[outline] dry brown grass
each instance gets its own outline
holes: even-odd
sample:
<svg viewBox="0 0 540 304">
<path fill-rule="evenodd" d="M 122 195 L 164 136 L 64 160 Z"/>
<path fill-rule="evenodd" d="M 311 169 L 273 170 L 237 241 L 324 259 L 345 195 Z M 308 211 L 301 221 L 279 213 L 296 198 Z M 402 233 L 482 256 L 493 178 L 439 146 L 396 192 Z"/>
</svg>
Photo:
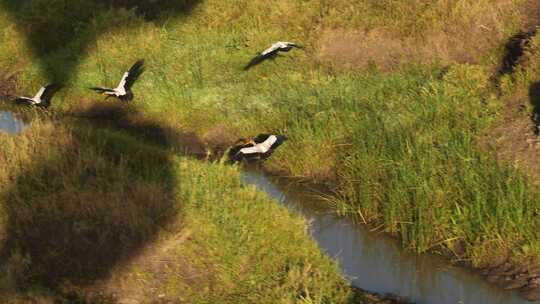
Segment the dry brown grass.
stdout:
<svg viewBox="0 0 540 304">
<path fill-rule="evenodd" d="M 402 13 L 412 15 L 395 18 L 398 20 L 386 20 L 381 16 L 382 20 L 365 26 L 359 25 L 355 28 L 345 28 L 332 26 L 323 31 L 319 39 L 319 58 L 322 62 L 344 68 L 364 68 L 372 64 L 385 71 L 392 70 L 404 64 L 412 64 L 417 63 L 426 64 L 439 63 L 444 65 L 452 63 L 478 63 L 501 44 L 508 35 L 507 31 L 516 13 L 516 6 L 513 0 L 498 0 L 476 5 L 472 2 L 463 2 L 461 6 L 445 1 L 430 4 L 430 9 L 422 14 L 421 10 L 409 12 L 404 9 Z M 419 18 L 418 24 L 425 24 L 423 28 L 407 28 L 408 18 Z"/>
<path fill-rule="evenodd" d="M 486 134 L 480 143 L 492 147 L 499 161 L 516 168 L 532 177 L 531 181 L 540 186 L 540 164 L 537 160 L 540 156 L 540 138 L 538 134 L 540 107 L 540 78 L 538 73 L 540 67 L 539 37 L 537 33 L 526 45 L 521 56 L 515 60 L 515 70 L 501 78 L 502 97 L 506 103 L 503 112 L 503 119 Z"/>
<path fill-rule="evenodd" d="M 540 25 L 540 1 L 534 0 L 527 0 L 523 6 L 522 13 L 523 17 L 523 21 L 524 31 L 529 31 L 534 29 Z"/>
<path fill-rule="evenodd" d="M 216 149 L 224 150 L 230 147 L 238 138 L 233 135 L 234 133 L 231 128 L 224 124 L 218 124 L 206 132 L 203 136 L 203 140 L 205 144 Z"/>
<path fill-rule="evenodd" d="M 530 180 L 540 185 L 540 165 L 537 160 L 540 156 L 540 141 L 533 131 L 534 126 L 530 118 L 529 114 L 524 111 L 509 110 L 508 117 L 501 123 L 492 129 L 481 141 L 481 145 L 495 150 L 498 161 L 513 167 L 517 168 L 534 178 Z M 522 109 L 525 109 L 525 104 L 521 104 Z M 520 105 L 513 104 L 516 108 Z"/>
</svg>

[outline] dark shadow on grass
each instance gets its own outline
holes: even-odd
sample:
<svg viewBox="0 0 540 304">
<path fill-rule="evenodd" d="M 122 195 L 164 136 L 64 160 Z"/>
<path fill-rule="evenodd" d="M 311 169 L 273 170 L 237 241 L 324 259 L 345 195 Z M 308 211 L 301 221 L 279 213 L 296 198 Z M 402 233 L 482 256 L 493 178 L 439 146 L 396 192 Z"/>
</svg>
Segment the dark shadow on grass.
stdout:
<svg viewBox="0 0 540 304">
<path fill-rule="evenodd" d="M 121 130 L 135 137 L 142 139 L 147 142 L 161 147 L 167 149 L 174 150 L 175 153 L 187 156 L 199 158 L 205 158 L 206 146 L 194 132 L 182 132 L 172 126 L 168 126 L 160 122 L 154 120 L 141 112 L 134 106 L 114 101 L 112 102 L 101 102 L 93 103 L 82 109 L 76 109 L 66 115 L 75 119 L 86 119 L 94 125 L 116 130 Z"/>
<path fill-rule="evenodd" d="M 531 115 L 531 120 L 534 126 L 534 132 L 537 137 L 540 133 L 540 82 L 534 82 L 529 88 L 529 99 L 532 106 L 533 107 Z"/>
<path fill-rule="evenodd" d="M 269 56 L 265 57 L 260 55 L 260 54 L 255 55 L 250 61 L 242 70 L 247 71 L 254 67 L 259 65 L 266 61 L 275 63 L 276 65 L 276 59 L 279 57 L 287 57 L 278 53 L 274 53 Z"/>
<path fill-rule="evenodd" d="M 129 20 L 123 10 L 133 11 L 135 15 L 142 18 L 147 22 L 161 22 L 170 18 L 188 16 L 200 0 L 49 0 L 45 1 L 35 0 L 2 0 L 0 4 L 0 8 L 8 12 L 17 25 L 18 29 L 23 33 L 34 55 L 38 60 L 42 69 L 49 78 L 49 81 L 66 82 L 70 79 L 81 58 L 85 55 L 85 51 L 96 39 L 100 33 L 124 26 L 133 26 L 134 23 Z"/>
<path fill-rule="evenodd" d="M 504 75 L 513 73 L 516 67 L 519 63 L 525 52 L 530 43 L 531 38 L 536 34 L 536 30 L 533 30 L 525 32 L 520 32 L 514 35 L 506 42 L 505 47 L 505 51 L 504 56 L 502 60 L 501 65 L 497 74 L 499 77 Z"/>
<path fill-rule="evenodd" d="M 31 133 L 22 136 L 40 136 L 47 145 L 56 145 L 52 152 L 40 153 L 40 147 L 36 147 L 26 164 L 17 174 L 11 187 L 0 192 L 5 202 L 4 209 L 8 218 L 4 237 L 0 228 L 0 269 L 17 290 L 24 291 L 38 287 L 45 287 L 52 290 L 54 294 L 74 302 L 78 295 L 65 286 L 83 287 L 107 276 L 114 266 L 129 259 L 145 246 L 150 246 L 160 229 L 180 229 L 181 208 L 175 201 L 174 187 L 179 185 L 173 162 L 174 154 L 167 149 L 173 145 L 169 139 L 184 136 L 169 129 L 160 129 L 159 123 L 150 121 L 135 110 L 118 110 L 119 113 L 130 113 L 121 126 L 111 125 L 103 126 L 100 121 L 63 118 L 49 123 L 49 129 L 37 131 L 39 135 Z M 157 134 L 168 134 L 157 146 L 153 138 Z M 137 136 L 146 126 L 150 126 L 147 135 Z"/>
</svg>

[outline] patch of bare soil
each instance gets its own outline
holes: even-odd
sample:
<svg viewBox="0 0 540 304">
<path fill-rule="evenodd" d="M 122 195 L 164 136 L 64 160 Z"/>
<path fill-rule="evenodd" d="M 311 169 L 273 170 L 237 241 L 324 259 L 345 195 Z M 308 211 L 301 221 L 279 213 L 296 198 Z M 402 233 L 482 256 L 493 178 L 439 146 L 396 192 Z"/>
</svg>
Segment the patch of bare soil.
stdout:
<svg viewBox="0 0 540 304">
<path fill-rule="evenodd" d="M 502 122 L 491 130 L 481 142 L 483 146 L 487 145 L 495 149 L 498 160 L 513 166 L 530 175 L 532 181 L 540 184 L 540 164 L 537 160 L 540 155 L 540 139 L 539 135 L 540 119 L 540 83 L 532 83 L 529 88 L 518 89 L 512 98 L 508 98 Z M 505 44 L 506 52 L 498 75 L 508 74 L 512 75 L 516 68 L 528 68 L 535 65 L 535 61 L 538 55 L 531 46 L 531 39 L 538 33 L 536 28 L 540 23 L 540 2 L 535 0 L 527 0 L 522 6 L 522 31 L 512 36 Z M 532 112 L 528 109 L 532 108 Z"/>
<path fill-rule="evenodd" d="M 540 1 L 536 0 L 527 0 L 523 6 L 523 10 L 522 15 L 524 16 L 523 25 L 525 31 L 530 31 L 534 30 L 537 26 L 540 26 Z"/>
<path fill-rule="evenodd" d="M 488 132 L 480 141 L 480 147 L 493 149 L 498 161 L 513 167 L 530 176 L 530 181 L 540 185 L 540 150 L 540 138 L 537 134 L 537 127 L 527 106 L 528 98 L 517 98 L 508 103 L 503 122 Z M 507 257 L 501 257 L 500 262 L 489 265 L 479 271 L 487 280 L 487 281 L 507 290 L 518 290 L 521 296 L 531 301 L 540 299 L 540 264 L 536 261 L 529 259 L 522 261 L 509 261 Z"/>
<path fill-rule="evenodd" d="M 505 22 L 504 12 L 510 8 L 512 2 L 504 0 L 494 1 L 492 6 L 481 14 L 467 20 L 446 21 L 440 30 L 434 30 L 423 33 L 418 33 L 413 36 L 405 36 L 393 30 L 381 26 L 369 30 L 363 29 L 352 30 L 338 29 L 328 29 L 322 32 L 318 42 L 319 48 L 318 58 L 323 63 L 342 68 L 361 69 L 373 64 L 383 71 L 391 71 L 404 64 L 417 63 L 427 64 L 436 63 L 444 64 L 457 63 L 476 63 L 490 50 L 502 43 L 505 38 L 501 24 Z"/>
<path fill-rule="evenodd" d="M 504 162 L 529 174 L 534 178 L 532 180 L 540 184 L 540 164 L 538 160 L 540 157 L 540 139 L 535 133 L 535 125 L 531 121 L 530 114 L 521 111 L 520 115 L 512 118 L 508 118 L 505 123 L 498 126 L 491 131 L 489 137 L 489 143 L 495 149 L 498 160 Z"/>
<path fill-rule="evenodd" d="M 205 133 L 202 137 L 202 141 L 204 142 L 205 146 L 212 150 L 216 155 L 221 155 L 235 143 L 239 138 L 233 135 L 236 133 L 224 124 L 218 124 Z"/>
<path fill-rule="evenodd" d="M 480 271 L 481 274 L 485 276 L 488 282 L 495 284 L 507 290 L 518 290 L 522 297 L 532 301 L 540 299 L 540 265 L 531 260 L 525 260 L 518 264 L 506 261 L 494 266 L 486 268 Z"/>
<path fill-rule="evenodd" d="M 406 63 L 421 63 L 425 64 L 436 63 L 446 64 L 455 63 L 476 63 L 485 52 L 500 41 L 502 34 L 491 28 L 479 25 L 471 30 L 470 34 L 476 37 L 472 41 L 463 37 L 464 33 L 459 33 L 456 28 L 450 32 L 434 32 L 427 35 L 423 38 L 401 37 L 387 30 L 381 29 L 376 29 L 368 31 L 352 31 L 340 29 L 328 30 L 323 33 L 319 41 L 319 60 L 339 67 L 354 68 L 364 68 L 372 64 L 384 71 L 390 71 Z"/>
<path fill-rule="evenodd" d="M 531 81 L 528 88 L 517 88 L 512 98 L 508 98 L 503 120 L 496 126 L 490 130 L 480 142 L 481 146 L 492 148 L 499 162 L 515 168 L 529 176 L 531 182 L 540 185 L 540 164 L 538 160 L 540 155 L 540 83 Z M 540 300 L 540 265 L 537 261 L 527 260 L 516 262 L 505 261 L 499 265 L 488 267 L 482 272 L 490 282 L 494 283 L 506 289 L 518 289 L 523 297 L 529 300 Z M 500 73 L 513 75 L 515 68 L 529 68 L 534 65 L 538 55 L 530 45 L 531 38 L 536 34 L 536 29 L 529 30 L 515 35 L 506 43 L 506 53 Z M 540 2 L 535 5 L 540 9 Z"/>
</svg>

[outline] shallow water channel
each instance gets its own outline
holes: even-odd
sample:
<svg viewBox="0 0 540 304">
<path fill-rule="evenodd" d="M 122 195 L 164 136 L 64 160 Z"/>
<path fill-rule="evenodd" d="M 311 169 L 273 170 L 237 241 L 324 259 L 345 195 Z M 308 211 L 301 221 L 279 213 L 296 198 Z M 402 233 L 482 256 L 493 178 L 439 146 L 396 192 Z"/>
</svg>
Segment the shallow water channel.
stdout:
<svg viewBox="0 0 540 304">
<path fill-rule="evenodd" d="M 503 290 L 486 282 L 481 276 L 462 268 L 449 265 L 448 261 L 440 257 L 428 254 L 419 255 L 404 251 L 398 242 L 384 234 L 371 232 L 365 226 L 356 224 L 350 219 L 339 217 L 321 208 L 321 202 L 298 187 L 286 186 L 272 180 L 260 172 L 249 170 L 242 175 L 244 184 L 255 186 L 294 211 L 303 215 L 310 224 L 310 232 L 321 248 L 329 255 L 337 260 L 344 273 L 355 287 L 380 294 L 393 294 L 419 304 L 497 304 L 540 303 L 540 301 L 530 302 L 519 297 L 516 292 Z M 19 133 L 25 128 L 25 123 L 12 112 L 0 109 L 0 132 Z"/>
<path fill-rule="evenodd" d="M 282 185 L 259 172 L 249 171 L 243 174 L 243 184 L 254 185 L 294 211 L 303 215 L 310 224 L 310 231 L 312 236 L 326 253 L 337 260 L 342 270 L 355 287 L 380 294 L 393 294 L 419 304 L 495 304 L 540 303 L 540 301 L 532 302 L 520 298 L 516 292 L 504 290 L 488 283 L 479 275 L 460 267 L 451 266 L 446 259 L 430 254 L 420 255 L 404 251 L 398 242 L 384 234 L 371 232 L 363 225 L 355 224 L 352 220 L 334 215 L 320 207 L 321 205 L 313 195 L 309 195 L 295 187 Z"/>
<path fill-rule="evenodd" d="M 0 109 L 0 132 L 4 132 L 16 134 L 21 132 L 25 128 L 25 124 L 22 119 L 21 119 L 17 117 L 11 112 Z"/>
</svg>

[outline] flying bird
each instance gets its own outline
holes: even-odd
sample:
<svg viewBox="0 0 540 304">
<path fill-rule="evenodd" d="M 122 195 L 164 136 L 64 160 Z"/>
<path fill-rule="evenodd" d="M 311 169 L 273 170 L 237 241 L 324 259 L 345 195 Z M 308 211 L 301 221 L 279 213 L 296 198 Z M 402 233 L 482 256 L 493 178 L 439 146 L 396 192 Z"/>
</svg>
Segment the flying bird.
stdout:
<svg viewBox="0 0 540 304">
<path fill-rule="evenodd" d="M 35 96 L 31 98 L 29 97 L 19 97 L 15 98 L 15 103 L 25 104 L 47 108 L 50 106 L 51 100 L 54 95 L 58 90 L 62 88 L 62 85 L 57 83 L 50 83 L 40 88 L 40 89 Z"/>
<path fill-rule="evenodd" d="M 281 135 L 263 134 L 259 134 L 257 137 L 251 140 L 247 141 L 241 138 L 237 143 L 229 152 L 229 157 L 232 162 L 240 161 L 244 159 L 250 160 L 258 158 L 261 159 L 265 159 L 269 157 L 274 151 L 278 147 L 285 141 L 288 140 L 287 136 Z"/>
<path fill-rule="evenodd" d="M 247 70 L 256 65 L 267 59 L 277 57 L 279 52 L 289 52 L 291 49 L 296 48 L 302 49 L 304 47 L 292 42 L 279 42 L 275 43 L 269 48 L 263 51 L 255 57 L 245 66 L 244 70 Z"/>
<path fill-rule="evenodd" d="M 91 87 L 90 89 L 102 94 L 106 96 L 105 100 L 110 97 L 115 97 L 123 101 L 131 101 L 134 96 L 131 90 L 131 88 L 140 75 L 144 72 L 144 60 L 138 60 L 129 70 L 124 73 L 122 78 L 120 82 L 116 88 Z"/>
</svg>

